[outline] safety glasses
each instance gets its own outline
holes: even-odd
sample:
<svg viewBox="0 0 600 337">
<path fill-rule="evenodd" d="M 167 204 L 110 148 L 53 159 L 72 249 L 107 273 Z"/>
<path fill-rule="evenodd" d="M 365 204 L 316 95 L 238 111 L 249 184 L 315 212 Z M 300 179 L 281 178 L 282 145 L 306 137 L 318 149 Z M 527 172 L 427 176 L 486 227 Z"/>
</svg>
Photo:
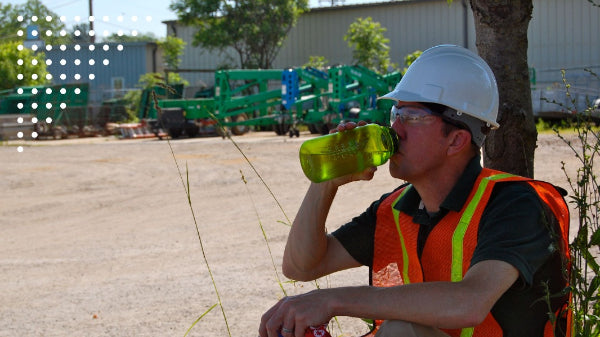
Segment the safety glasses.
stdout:
<svg viewBox="0 0 600 337">
<path fill-rule="evenodd" d="M 406 125 L 409 124 L 420 124 L 431 123 L 441 116 L 428 108 L 423 106 L 411 105 L 395 105 L 391 108 L 390 123 L 393 124 L 397 120 L 401 123 Z"/>
</svg>

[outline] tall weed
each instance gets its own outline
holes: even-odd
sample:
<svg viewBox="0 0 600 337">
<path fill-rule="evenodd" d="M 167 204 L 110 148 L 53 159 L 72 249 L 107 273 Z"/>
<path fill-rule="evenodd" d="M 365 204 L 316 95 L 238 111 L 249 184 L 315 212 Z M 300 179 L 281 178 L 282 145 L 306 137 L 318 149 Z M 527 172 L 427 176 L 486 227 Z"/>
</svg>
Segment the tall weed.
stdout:
<svg viewBox="0 0 600 337">
<path fill-rule="evenodd" d="M 187 198 L 188 204 L 193 220 L 198 238 L 203 259 L 209 274 L 217 299 L 217 303 L 213 305 L 196 319 L 185 333 L 184 337 L 188 335 L 194 326 L 207 314 L 218 305 L 221 310 L 228 334 L 231 337 L 231 332 L 218 288 L 211 269 L 205 250 L 201 234 L 192 203 L 189 176 L 189 171 L 186 163 L 185 177 L 176 158 L 172 145 L 167 136 L 167 143 L 178 172 L 183 187 Z M 206 111 L 215 120 L 219 129 L 219 133 L 228 139 L 240 153 L 244 159 L 249 165 L 273 198 L 286 220 L 285 225 L 291 226 L 291 222 L 281 205 L 268 185 L 252 163 L 235 141 L 231 137 L 231 135 L 212 112 Z M 280 278 L 269 243 L 268 237 L 265 231 L 253 199 L 247 186 L 247 180 L 240 169 L 241 178 L 246 188 L 252 204 L 270 256 L 277 282 L 285 297 L 287 293 Z M 152 100 L 159 117 L 159 121 L 162 122 L 160 118 L 162 110 L 158 103 L 156 93 L 152 90 Z M 167 85 L 158 85 L 170 91 L 175 90 Z M 166 130 L 163 124 L 161 128 Z"/>
<path fill-rule="evenodd" d="M 189 207 L 195 227 L 203 259 L 211 280 L 217 299 L 217 303 L 213 305 L 206 311 L 189 327 L 184 336 L 187 336 L 193 327 L 207 314 L 208 314 L 217 304 L 221 310 L 229 337 L 231 337 L 231 331 L 228 323 L 227 316 L 224 309 L 218 289 L 217 284 L 214 278 L 205 250 L 204 245 L 192 203 L 190 186 L 189 181 L 189 171 L 186 163 L 185 179 L 179 164 L 177 160 L 169 138 L 167 136 L 167 143 L 174 162 L 176 166 L 181 183 L 186 195 Z M 157 96 L 154 90 L 152 92 L 152 99 L 154 106 L 158 113 L 159 121 L 162 122 L 160 115 L 162 114 L 162 110 L 159 105 Z M 174 89 L 165 85 L 160 85 L 173 93 Z M 162 125 L 161 125 L 162 129 L 167 129 Z"/>
<path fill-rule="evenodd" d="M 598 157 L 600 153 L 600 132 L 594 125 L 592 120 L 593 108 L 589 103 L 586 110 L 577 114 L 573 122 L 573 129 L 575 136 L 565 136 L 557 128 L 555 131 L 559 138 L 565 142 L 573 152 L 579 164 L 574 175 L 569 173 L 564 162 L 562 162 L 562 169 L 566 177 L 571 190 L 570 201 L 576 211 L 577 223 L 571 225 L 576 231 L 576 235 L 570 244 L 571 260 L 570 272 L 571 308 L 573 316 L 573 336 L 578 337 L 600 336 L 600 305 L 598 301 L 600 297 L 600 266 L 597 260 L 600 244 L 599 218 L 600 214 L 600 193 L 598 177 Z M 567 91 L 567 97 L 571 97 L 567 83 L 563 71 L 563 81 Z M 574 100 L 566 103 L 575 104 Z"/>
</svg>

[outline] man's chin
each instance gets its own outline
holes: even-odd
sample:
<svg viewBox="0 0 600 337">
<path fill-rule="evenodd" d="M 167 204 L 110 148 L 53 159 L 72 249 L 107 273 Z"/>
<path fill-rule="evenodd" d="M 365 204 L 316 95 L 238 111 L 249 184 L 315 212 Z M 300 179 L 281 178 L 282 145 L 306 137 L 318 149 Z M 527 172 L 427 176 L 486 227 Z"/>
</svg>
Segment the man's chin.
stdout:
<svg viewBox="0 0 600 337">
<path fill-rule="evenodd" d="M 397 166 L 390 162 L 389 169 L 390 176 L 397 179 L 402 179 L 400 174 L 397 169 Z"/>
</svg>

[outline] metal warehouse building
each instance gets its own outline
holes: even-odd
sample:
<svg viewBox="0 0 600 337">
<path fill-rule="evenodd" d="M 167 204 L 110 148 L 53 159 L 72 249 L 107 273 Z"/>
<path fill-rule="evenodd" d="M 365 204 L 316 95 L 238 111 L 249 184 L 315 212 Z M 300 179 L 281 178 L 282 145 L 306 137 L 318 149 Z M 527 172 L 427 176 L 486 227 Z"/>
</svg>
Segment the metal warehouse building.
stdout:
<svg viewBox="0 0 600 337">
<path fill-rule="evenodd" d="M 105 43 L 62 45 L 45 52 L 46 58 L 50 63 L 47 67 L 48 72 L 53 75 L 53 82 L 57 84 L 78 83 L 89 83 L 89 101 L 92 106 L 98 105 L 103 101 L 117 97 L 122 97 L 127 89 L 134 88 L 137 84 L 141 75 L 152 72 L 164 72 L 164 65 L 161 61 L 162 53 L 156 43 L 135 42 L 133 43 Z"/>
<path fill-rule="evenodd" d="M 460 45 L 476 51 L 473 13 L 467 0 L 454 0 L 450 6 L 446 0 L 407 0 L 343 6 L 316 8 L 301 16 L 297 24 L 290 32 L 274 64 L 273 68 L 297 67 L 307 63 L 310 56 L 323 56 L 332 64 L 352 64 L 352 51 L 343 38 L 352 22 L 360 18 L 370 17 L 387 29 L 385 35 L 390 41 L 390 55 L 393 62 L 402 67 L 405 55 L 418 50 L 424 50 L 433 45 L 448 43 Z M 535 90 L 552 89 L 562 83 L 561 69 L 566 69 L 567 78 L 574 88 L 593 96 L 599 96 L 600 84 L 583 69 L 588 68 L 600 74 L 600 8 L 585 0 L 533 0 L 533 15 L 528 31 L 529 42 L 528 59 Z M 201 71 L 181 73 L 193 85 L 213 85 L 213 70 L 223 64 L 238 65 L 235 53 L 212 53 L 192 45 L 194 29 L 171 21 L 167 23 L 167 33 L 183 39 L 187 44 L 180 69 Z"/>
</svg>

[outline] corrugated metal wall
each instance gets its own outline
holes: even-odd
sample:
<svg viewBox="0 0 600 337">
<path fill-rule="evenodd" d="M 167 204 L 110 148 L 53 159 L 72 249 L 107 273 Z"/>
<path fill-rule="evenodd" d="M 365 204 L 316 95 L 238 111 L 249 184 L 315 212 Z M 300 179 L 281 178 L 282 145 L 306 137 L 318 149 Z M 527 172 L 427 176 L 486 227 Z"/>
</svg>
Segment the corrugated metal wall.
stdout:
<svg viewBox="0 0 600 337">
<path fill-rule="evenodd" d="M 556 110 L 565 113 L 569 110 L 584 111 L 595 98 L 600 97 L 600 82 L 597 77 L 592 76 L 586 68 L 600 75 L 600 7 L 594 7 L 587 1 L 549 0 L 534 0 L 534 10 L 528 33 L 529 42 L 528 59 L 535 80 L 532 86 L 532 101 L 534 115 L 555 115 Z M 563 80 L 562 68 L 565 70 L 564 78 L 570 86 L 568 97 Z M 562 106 L 552 103 L 553 101 L 562 103 Z"/>
<path fill-rule="evenodd" d="M 146 43 L 98 43 L 93 45 L 87 44 L 65 46 L 65 50 L 61 50 L 58 46 L 46 52 L 46 58 L 52 62 L 47 68 L 53 76 L 53 83 L 58 84 L 88 82 L 90 91 L 89 100 L 92 105 L 98 104 L 105 99 L 112 98 L 113 90 L 112 84 L 113 78 L 119 77 L 123 79 L 123 88 L 134 88 L 138 82 L 140 75 L 153 71 L 155 65 L 160 72 L 163 68 L 160 64 L 155 64 L 152 57 L 155 45 Z"/>
<path fill-rule="evenodd" d="M 350 25 L 360 17 L 370 17 L 387 29 L 385 36 L 390 39 L 390 55 L 393 62 L 401 66 L 406 55 L 418 49 L 423 50 L 430 46 L 445 43 L 454 43 L 473 49 L 475 39 L 472 13 L 463 0 L 456 0 L 449 6 L 445 0 L 418 0 L 414 1 L 399 1 L 315 9 L 301 17 L 296 25 L 290 32 L 273 66 L 274 68 L 297 67 L 307 63 L 310 56 L 323 56 L 332 64 L 352 64 L 352 52 L 344 38 Z M 185 69 L 215 69 L 221 64 L 239 65 L 236 54 L 232 52 L 221 54 L 207 51 L 192 45 L 194 29 L 180 25 L 175 22 L 167 22 L 167 33 L 181 38 L 187 42 L 180 68 Z M 193 85 L 197 82 L 213 85 L 213 74 L 197 72 L 180 74 Z"/>
<path fill-rule="evenodd" d="M 214 70 L 225 64 L 230 64 L 232 68 L 236 68 L 239 62 L 234 58 L 236 54 L 232 52 L 226 53 L 212 52 L 202 48 L 193 45 L 193 36 L 195 32 L 195 28 L 180 25 L 172 21 L 166 22 L 167 28 L 167 34 L 181 38 L 186 44 L 179 68 L 183 70 L 181 77 L 188 81 L 191 88 L 188 89 L 185 94 L 188 97 L 192 96 L 196 90 L 206 86 L 212 86 L 214 83 Z"/>
<path fill-rule="evenodd" d="M 533 18 L 530 24 L 528 33 L 529 43 L 528 58 L 530 66 L 536 69 L 536 80 L 539 85 L 547 85 L 561 81 L 561 69 L 566 69 L 567 79 L 574 85 L 600 89 L 599 83 L 591 78 L 583 69 L 587 67 L 600 74 L 600 7 L 595 7 L 585 0 L 535 0 Z"/>
<path fill-rule="evenodd" d="M 299 66 L 307 62 L 310 56 L 323 56 L 333 64 L 352 64 L 352 52 L 344 38 L 350 25 L 358 19 L 370 17 L 386 29 L 385 35 L 390 41 L 390 56 L 393 62 L 401 66 L 406 55 L 417 50 L 424 50 L 431 46 L 446 43 L 451 43 L 473 48 L 475 39 L 472 14 L 469 8 L 464 6 L 462 0 L 455 0 L 451 6 L 444 1 L 406 1 L 316 9 L 301 17 L 297 25 L 291 31 L 273 67 Z"/>
<path fill-rule="evenodd" d="M 390 41 L 390 57 L 397 65 L 402 66 L 406 55 L 416 50 L 423 50 L 431 46 L 443 43 L 459 44 L 476 51 L 473 15 L 467 0 L 454 0 L 450 6 L 446 0 L 409 0 L 315 9 L 300 18 L 297 25 L 291 31 L 273 66 L 277 68 L 301 66 L 307 62 L 310 56 L 323 56 L 332 64 L 352 64 L 352 52 L 343 38 L 350 24 L 360 17 L 370 17 L 387 29 L 385 35 Z M 587 0 L 534 0 L 534 10 L 529 29 L 529 64 L 534 68 L 537 82 L 541 85 L 556 83 L 561 81 L 560 68 L 568 68 L 567 77 L 581 85 L 599 87 L 582 68 L 588 67 L 600 74 L 600 7 L 593 7 Z M 191 47 L 193 29 L 176 25 L 177 35 L 189 43 L 180 68 L 213 69 L 227 60 L 225 56 L 212 53 L 202 53 L 200 48 Z M 203 81 L 209 85 L 213 84 L 212 74 L 204 74 Z"/>
</svg>

